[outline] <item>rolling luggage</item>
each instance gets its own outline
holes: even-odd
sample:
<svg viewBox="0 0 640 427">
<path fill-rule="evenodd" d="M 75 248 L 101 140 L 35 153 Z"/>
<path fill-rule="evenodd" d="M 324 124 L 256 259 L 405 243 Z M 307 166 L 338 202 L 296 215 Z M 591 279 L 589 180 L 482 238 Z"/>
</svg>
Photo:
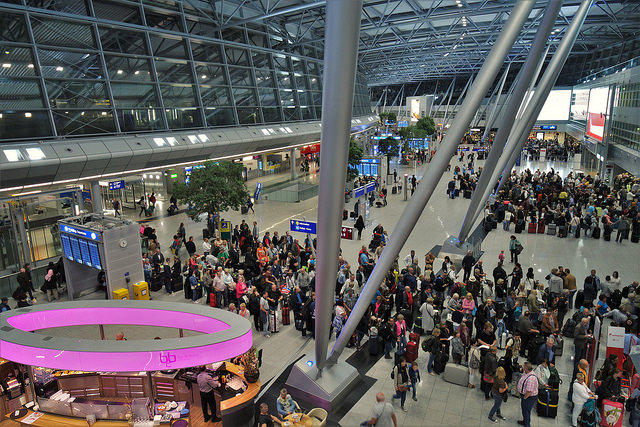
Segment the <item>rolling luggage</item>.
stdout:
<svg viewBox="0 0 640 427">
<path fill-rule="evenodd" d="M 348 210 L 344 209 L 346 210 L 343 210 L 342 220 L 343 218 L 343 220 L 347 220 L 348 218 Z"/>
<path fill-rule="evenodd" d="M 405 360 L 406 358 L 407 363 L 411 363 L 417 359 L 418 355 L 418 347 L 419 349 L 417 342 L 413 341 L 409 341 L 407 344 L 405 355 Z"/>
<path fill-rule="evenodd" d="M 541 221 L 541 222 L 538 223 L 538 227 L 537 230 L 538 234 L 544 234 L 545 230 L 545 223 Z"/>
<path fill-rule="evenodd" d="M 622 427 L 624 412 L 624 404 L 622 403 L 606 399 L 603 399 L 602 405 L 601 418 L 601 426 L 614 427 Z"/>
<path fill-rule="evenodd" d="M 242 205 L 244 206 L 241 206 L 241 214 L 243 214 L 243 215 L 248 213 L 248 207 L 246 205 Z"/>
<path fill-rule="evenodd" d="M 515 233 L 518 234 L 522 233 L 522 232 L 524 228 L 524 222 L 521 221 L 517 221 L 515 227 Z"/>
<path fill-rule="evenodd" d="M 192 299 L 192 291 L 190 286 L 189 281 L 186 277 L 184 280 L 183 287 L 184 295 L 185 299 L 189 300 Z"/>
<path fill-rule="evenodd" d="M 555 357 L 561 357 L 563 353 L 564 340 L 563 340 L 562 336 L 558 335 L 557 334 L 554 338 L 556 348 L 555 353 Z"/>
<path fill-rule="evenodd" d="M 603 233 L 603 239 L 606 241 L 610 241 L 611 239 L 611 233 L 612 233 L 610 229 L 605 228 L 604 232 Z"/>
<path fill-rule="evenodd" d="M 183 286 L 182 281 L 180 277 L 176 278 L 172 278 L 172 292 L 176 292 L 179 291 L 182 287 Z"/>
<path fill-rule="evenodd" d="M 463 197 L 466 199 L 471 199 L 472 193 L 470 190 L 465 190 L 463 193 Z"/>
<path fill-rule="evenodd" d="M 283 325 L 289 325 L 290 323 L 290 307 L 282 307 L 282 321 Z"/>
<path fill-rule="evenodd" d="M 631 237 L 630 239 L 632 243 L 638 243 L 640 240 L 640 233 L 631 233 Z"/>
<path fill-rule="evenodd" d="M 418 343 L 420 340 L 420 335 L 414 332 L 413 332 L 409 334 L 409 341 L 414 341 L 412 342 Z"/>
<path fill-rule="evenodd" d="M 150 288 L 151 291 L 158 291 L 163 287 L 164 283 L 164 273 L 162 272 L 158 273 L 154 272 L 152 272 L 152 276 Z"/>
<path fill-rule="evenodd" d="M 396 186 L 394 185 L 392 188 L 392 194 L 397 194 L 397 190 L 398 191 Z"/>
<path fill-rule="evenodd" d="M 556 224 L 552 223 L 551 223 L 547 225 L 547 230 L 546 234 L 555 236 L 556 234 Z"/>
<path fill-rule="evenodd" d="M 295 325 L 295 329 L 299 331 L 301 331 L 304 329 L 304 325 L 303 316 L 301 311 L 294 313 Z"/>
<path fill-rule="evenodd" d="M 269 332 L 274 333 L 280 332 L 279 331 L 279 326 L 277 316 L 277 312 L 273 310 L 269 310 Z"/>
<path fill-rule="evenodd" d="M 559 226 L 558 229 L 558 237 L 563 238 L 567 237 L 567 230 L 566 226 Z"/>
<path fill-rule="evenodd" d="M 600 237 L 601 230 L 600 227 L 595 227 L 593 230 L 592 234 L 592 238 L 597 239 L 601 238 Z"/>
<path fill-rule="evenodd" d="M 445 367 L 443 379 L 447 382 L 459 385 L 465 387 L 467 387 L 469 383 L 469 372 L 468 368 L 463 366 L 450 363 L 447 363 Z"/>
<path fill-rule="evenodd" d="M 459 197 L 459 192 L 460 190 L 456 188 L 454 191 L 454 195 L 455 197 Z"/>
<path fill-rule="evenodd" d="M 440 374 L 444 372 L 446 366 L 449 358 L 448 354 L 447 354 L 443 352 L 439 352 L 435 357 L 433 364 L 433 370 L 436 374 Z"/>
<path fill-rule="evenodd" d="M 538 416 L 548 418 L 555 418 L 557 415 L 559 397 L 557 391 L 553 391 L 544 389 L 539 391 L 537 403 L 537 412 Z"/>
<path fill-rule="evenodd" d="M 214 307 L 213 308 L 217 307 L 217 305 L 216 296 L 214 292 L 211 292 L 209 295 L 209 303 L 210 307 Z"/>
<path fill-rule="evenodd" d="M 537 230 L 537 224 L 533 222 L 530 222 L 528 226 L 528 233 L 531 234 L 536 234 Z"/>
<path fill-rule="evenodd" d="M 204 228 L 202 231 L 203 239 L 211 237 L 209 235 L 209 233 L 208 228 Z"/>
</svg>

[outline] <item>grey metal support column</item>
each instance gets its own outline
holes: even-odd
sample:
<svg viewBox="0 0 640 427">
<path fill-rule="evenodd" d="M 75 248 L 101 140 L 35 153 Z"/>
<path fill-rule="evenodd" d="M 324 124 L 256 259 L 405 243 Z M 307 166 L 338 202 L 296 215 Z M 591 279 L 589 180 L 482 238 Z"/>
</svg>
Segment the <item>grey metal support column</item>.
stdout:
<svg viewBox="0 0 640 427">
<path fill-rule="evenodd" d="M 355 80 L 362 5 L 362 0 L 328 0 L 326 9 L 327 19 L 325 31 L 323 105 L 321 145 L 321 164 L 335 166 L 333 172 L 320 174 L 317 233 L 320 237 L 317 246 L 315 351 L 317 368 L 321 371 L 326 364 L 332 310 L 334 302 L 335 282 L 340 244 L 341 215 L 344 202 L 343 194 L 345 185 Z"/>
<path fill-rule="evenodd" d="M 297 168 L 295 154 L 297 149 L 293 148 L 289 150 L 290 161 L 291 171 L 291 178 L 292 180 L 297 178 Z"/>
<path fill-rule="evenodd" d="M 511 130 L 519 108 L 526 93 L 530 82 L 534 77 L 536 66 L 544 50 L 549 35 L 552 30 L 564 0 L 552 0 L 548 4 L 543 18 L 526 60 L 519 72 L 513 93 L 503 119 L 478 182 L 464 220 L 458 237 L 459 241 L 465 241 L 477 217 L 478 210 L 485 202 L 485 190 L 492 184 L 491 178 L 497 163 L 503 152 L 507 138 Z"/>
<path fill-rule="evenodd" d="M 506 162 L 515 148 L 514 145 L 515 140 L 514 135 L 515 128 L 518 127 L 518 122 L 521 121 L 523 112 L 526 107 L 526 103 L 522 102 L 520 106 L 515 120 L 511 125 L 511 130 L 507 139 L 507 143 L 504 144 L 504 150 L 500 152 L 504 158 L 500 157 L 498 166 L 494 167 L 494 170 L 491 171 L 491 177 L 487 186 L 482 195 L 480 204 L 477 206 L 475 214 L 471 223 L 475 221 L 484 209 L 484 205 L 488 199 L 493 189 L 493 185 L 497 181 Z M 530 100 L 530 93 L 532 92 L 534 83 L 537 81 L 546 58 L 549 51 L 550 46 L 548 43 L 545 52 L 540 58 L 534 75 L 524 97 L 524 100 Z"/>
<path fill-rule="evenodd" d="M 536 89 L 532 98 L 514 132 L 514 150 L 508 160 L 507 164 L 502 170 L 502 177 L 497 189 L 498 192 L 508 177 L 526 141 L 526 136 L 530 131 L 559 75 L 573 46 L 590 8 L 592 0 L 583 0 L 566 31 L 554 55 L 550 61 Z"/>
<path fill-rule="evenodd" d="M 499 86 L 493 106 L 489 114 L 485 121 L 485 130 L 482 137 L 482 142 L 484 142 L 486 137 L 490 131 L 496 118 L 496 114 L 501 96 L 509 71 L 510 71 L 511 63 L 509 63 L 503 75 L 502 81 L 500 82 Z M 485 110 L 485 114 L 489 107 L 488 104 Z M 531 50 L 529 54 L 531 56 Z"/>
<path fill-rule="evenodd" d="M 514 44 L 535 3 L 535 0 L 522 0 L 517 2 L 478 74 L 450 129 L 432 160 L 423 169 L 423 178 L 407 205 L 392 233 L 390 241 L 373 270 L 350 316 L 332 350 L 331 359 L 335 361 L 346 346 L 347 342 L 369 305 L 379 286 L 383 281 L 388 271 L 416 224 L 456 150 L 462 137 L 499 71 L 508 53 Z M 335 260 L 336 251 L 331 256 Z M 335 275 L 335 269 L 331 272 Z M 321 200 L 318 205 L 322 206 Z"/>
<path fill-rule="evenodd" d="M 94 213 L 101 214 L 103 213 L 102 195 L 101 194 L 99 183 L 98 181 L 91 181 L 90 186 L 91 184 L 91 193 L 93 205 L 93 209 Z"/>
</svg>

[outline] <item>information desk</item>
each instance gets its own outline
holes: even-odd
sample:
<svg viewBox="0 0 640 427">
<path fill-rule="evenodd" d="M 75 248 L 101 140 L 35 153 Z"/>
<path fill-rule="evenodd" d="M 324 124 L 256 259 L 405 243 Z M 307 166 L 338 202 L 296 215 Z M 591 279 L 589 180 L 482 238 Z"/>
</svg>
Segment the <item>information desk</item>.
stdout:
<svg viewBox="0 0 640 427">
<path fill-rule="evenodd" d="M 129 404 L 132 399 L 149 397 L 154 403 L 154 415 L 163 415 L 157 408 L 166 402 L 186 402 L 188 410 L 196 410 L 195 414 L 184 414 L 181 419 L 186 420 L 191 425 L 190 419 L 200 419 L 201 415 L 200 393 L 197 384 L 198 368 L 154 372 L 116 373 L 99 373 L 62 371 L 33 367 L 37 401 L 43 416 L 31 424 L 37 426 L 68 426 L 87 425 L 85 418 L 87 414 L 95 414 L 97 419 L 96 426 L 119 426 L 127 423 L 127 412 L 131 413 Z M 261 387 L 260 382 L 249 383 L 245 380 L 243 368 L 229 362 L 219 362 L 207 365 L 208 373 L 222 383 L 215 391 L 220 406 L 218 411 L 225 425 L 242 427 L 254 425 L 255 399 Z M 60 402 L 51 398 L 61 391 L 74 398 L 72 402 Z M 15 420 L 19 422 L 29 416 L 33 411 L 29 411 L 27 415 Z"/>
<path fill-rule="evenodd" d="M 88 425 L 86 419 L 82 418 L 67 417 L 58 415 L 44 413 L 41 417 L 31 423 L 22 422 L 34 413 L 30 409 L 27 414 L 23 417 L 12 420 L 24 426 L 47 427 L 87 427 Z M 92 425 L 95 427 L 121 427 L 129 425 L 128 421 L 112 421 L 98 420 Z M 166 427 L 172 424 L 164 424 Z M 7 414 L 7 419 L 10 415 L 12 414 Z M 189 423 L 189 418 L 185 420 Z"/>
</svg>

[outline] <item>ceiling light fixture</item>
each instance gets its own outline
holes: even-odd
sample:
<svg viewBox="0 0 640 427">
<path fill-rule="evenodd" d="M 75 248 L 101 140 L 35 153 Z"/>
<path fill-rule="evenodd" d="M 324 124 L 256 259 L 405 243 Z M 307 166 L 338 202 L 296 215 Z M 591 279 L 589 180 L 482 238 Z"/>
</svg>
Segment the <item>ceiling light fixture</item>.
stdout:
<svg viewBox="0 0 640 427">
<path fill-rule="evenodd" d="M 57 68 L 56 66 L 56 71 L 60 72 L 64 70 L 64 68 L 60 66 L 58 66 Z"/>
<path fill-rule="evenodd" d="M 13 65 L 10 63 L 3 63 L 2 66 L 2 68 L 9 68 Z"/>
</svg>

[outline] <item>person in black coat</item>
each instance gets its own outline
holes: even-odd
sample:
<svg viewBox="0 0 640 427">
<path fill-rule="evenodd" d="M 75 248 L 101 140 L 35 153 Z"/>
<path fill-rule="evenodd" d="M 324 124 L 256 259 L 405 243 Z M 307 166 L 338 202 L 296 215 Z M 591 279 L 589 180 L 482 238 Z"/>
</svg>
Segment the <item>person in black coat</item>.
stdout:
<svg viewBox="0 0 640 427">
<path fill-rule="evenodd" d="M 622 397 L 621 384 L 621 380 L 622 372 L 620 368 L 615 368 L 614 374 L 606 378 L 596 390 L 596 394 L 598 397 L 597 403 L 597 407 L 601 407 L 604 399 L 616 401 L 624 402 L 624 397 Z"/>
<path fill-rule="evenodd" d="M 363 218 L 361 214 L 357 219 L 354 225 L 354 228 L 356 228 L 358 232 L 358 240 L 362 239 L 361 238 L 362 231 L 363 231 L 365 227 L 365 223 Z"/>
<path fill-rule="evenodd" d="M 190 257 L 194 254 L 196 253 L 196 246 L 194 241 L 193 240 L 193 236 L 190 236 L 188 241 L 185 243 L 185 247 Z"/>
<path fill-rule="evenodd" d="M 168 294 L 172 294 L 173 292 L 172 286 L 173 276 L 171 268 L 170 264 L 169 266 L 170 260 L 168 259 L 167 258 L 164 267 L 164 282 L 165 290 L 166 290 Z"/>
<path fill-rule="evenodd" d="M 472 251 L 467 251 L 467 253 L 463 259 L 462 262 L 462 266 L 464 271 L 463 280 L 464 283 L 468 283 L 468 280 L 472 271 L 474 265 L 475 265 L 476 261 L 471 252 Z"/>
</svg>

